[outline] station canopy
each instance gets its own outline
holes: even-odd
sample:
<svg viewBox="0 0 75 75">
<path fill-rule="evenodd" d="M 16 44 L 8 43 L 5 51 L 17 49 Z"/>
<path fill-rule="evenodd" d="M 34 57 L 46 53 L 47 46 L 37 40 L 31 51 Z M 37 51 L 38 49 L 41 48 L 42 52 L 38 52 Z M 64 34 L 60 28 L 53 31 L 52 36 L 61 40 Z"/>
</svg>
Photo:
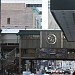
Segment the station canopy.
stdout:
<svg viewBox="0 0 75 75">
<path fill-rule="evenodd" d="M 54 18 L 60 27 L 68 41 L 75 41 L 75 0 L 50 0 L 50 6 L 51 4 L 50 9 L 50 10 Z"/>
</svg>

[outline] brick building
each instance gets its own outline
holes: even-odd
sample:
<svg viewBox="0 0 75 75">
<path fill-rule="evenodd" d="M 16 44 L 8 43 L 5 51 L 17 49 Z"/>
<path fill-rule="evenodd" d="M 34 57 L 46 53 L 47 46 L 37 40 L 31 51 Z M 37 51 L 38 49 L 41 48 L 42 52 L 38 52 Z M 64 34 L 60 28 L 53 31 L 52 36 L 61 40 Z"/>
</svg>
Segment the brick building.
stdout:
<svg viewBox="0 0 75 75">
<path fill-rule="evenodd" d="M 29 28 L 27 29 L 33 28 L 34 30 L 35 26 L 35 14 L 33 12 L 31 7 L 25 7 L 25 3 L 2 3 L 1 6 L 1 29 L 20 29 Z"/>
</svg>

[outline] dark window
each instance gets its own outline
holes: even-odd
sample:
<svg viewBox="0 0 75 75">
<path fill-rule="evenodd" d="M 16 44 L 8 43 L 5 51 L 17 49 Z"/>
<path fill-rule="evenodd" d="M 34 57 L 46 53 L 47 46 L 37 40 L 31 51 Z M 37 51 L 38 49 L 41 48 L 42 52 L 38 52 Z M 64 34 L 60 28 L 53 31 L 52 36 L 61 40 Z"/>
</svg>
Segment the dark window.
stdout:
<svg viewBox="0 0 75 75">
<path fill-rule="evenodd" d="M 42 11 L 40 11 L 39 13 L 41 16 L 42 12 Z"/>
<path fill-rule="evenodd" d="M 10 18 L 7 18 L 7 24 L 10 24 Z"/>
<path fill-rule="evenodd" d="M 42 4 L 26 4 L 26 7 L 42 7 Z"/>
</svg>

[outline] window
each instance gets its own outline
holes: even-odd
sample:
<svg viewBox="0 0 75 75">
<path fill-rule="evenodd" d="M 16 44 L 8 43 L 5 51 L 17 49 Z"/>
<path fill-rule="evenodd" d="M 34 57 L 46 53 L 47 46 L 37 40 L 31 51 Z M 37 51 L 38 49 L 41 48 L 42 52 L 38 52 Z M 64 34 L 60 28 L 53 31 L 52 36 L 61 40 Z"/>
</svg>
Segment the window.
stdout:
<svg viewBox="0 0 75 75">
<path fill-rule="evenodd" d="M 10 18 L 7 18 L 7 24 L 10 24 Z"/>
<path fill-rule="evenodd" d="M 40 35 L 24 35 L 26 36 L 21 36 L 21 39 L 39 39 L 40 37 Z"/>
<path fill-rule="evenodd" d="M 42 7 L 42 4 L 26 4 L 26 7 Z"/>
<path fill-rule="evenodd" d="M 39 13 L 41 16 L 42 12 L 42 11 L 40 11 Z"/>
<path fill-rule="evenodd" d="M 32 37 L 38 39 L 36 38 L 40 38 L 40 35 L 32 35 Z"/>
</svg>

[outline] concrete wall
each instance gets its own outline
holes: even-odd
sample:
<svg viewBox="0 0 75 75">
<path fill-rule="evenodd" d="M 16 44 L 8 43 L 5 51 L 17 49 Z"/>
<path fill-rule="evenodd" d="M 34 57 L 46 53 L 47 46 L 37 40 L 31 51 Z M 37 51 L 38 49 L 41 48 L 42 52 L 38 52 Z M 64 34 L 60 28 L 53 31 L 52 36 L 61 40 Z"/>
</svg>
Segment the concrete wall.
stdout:
<svg viewBox="0 0 75 75">
<path fill-rule="evenodd" d="M 26 39 L 24 35 L 23 38 L 21 36 L 21 43 L 20 41 L 21 45 L 21 48 L 40 48 L 40 39 L 38 38 L 34 38 L 30 37 L 29 39 L 29 37 L 27 38 Z"/>
<path fill-rule="evenodd" d="M 18 43 L 19 41 L 19 36 L 18 38 L 16 34 L 2 34 L 2 43 Z"/>
<path fill-rule="evenodd" d="M 7 4 L 3 3 L 1 5 L 1 28 L 4 29 L 19 29 L 30 28 L 28 29 L 33 28 L 35 28 L 35 15 L 32 10 L 32 8 L 25 7 L 25 4 L 23 3 L 5 3 Z M 10 24 L 7 24 L 7 18 L 10 18 Z"/>
</svg>

